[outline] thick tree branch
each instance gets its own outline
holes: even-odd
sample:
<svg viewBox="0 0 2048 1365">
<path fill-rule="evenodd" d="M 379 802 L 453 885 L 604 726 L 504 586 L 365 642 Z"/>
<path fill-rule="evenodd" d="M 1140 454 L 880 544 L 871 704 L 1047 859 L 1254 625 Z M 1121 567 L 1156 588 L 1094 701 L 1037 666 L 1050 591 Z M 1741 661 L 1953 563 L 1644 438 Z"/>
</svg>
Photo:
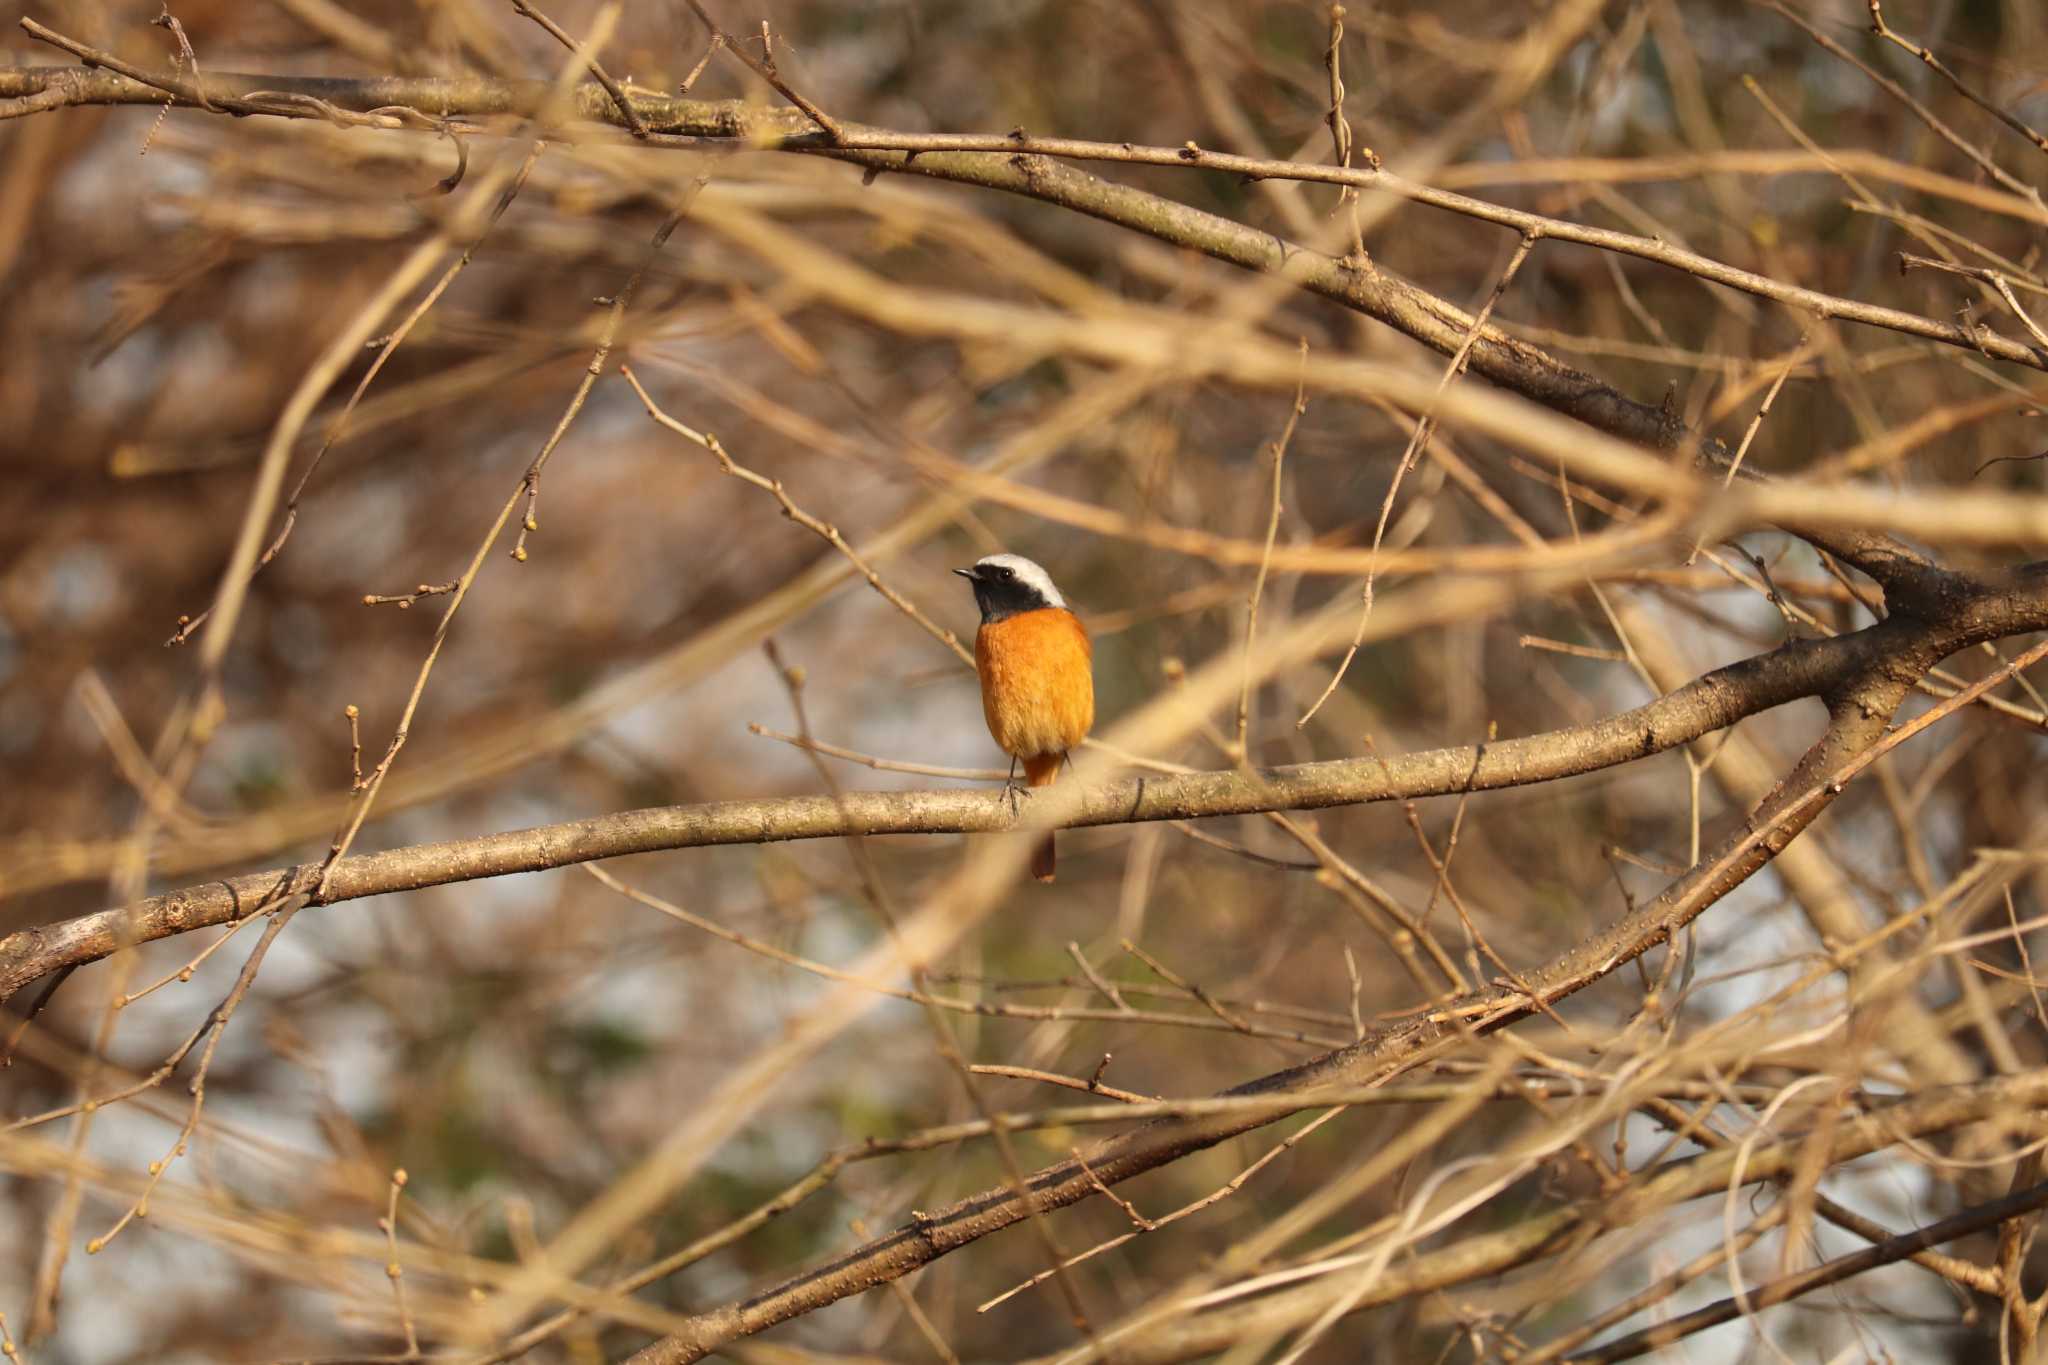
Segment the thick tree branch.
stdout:
<svg viewBox="0 0 2048 1365">
<path fill-rule="evenodd" d="M 1737 830 L 1649 903 L 1519 979 L 1520 984 L 1483 987 L 1411 1020 L 1376 1030 L 1352 1045 L 1226 1091 L 1228 1095 L 1294 1094 L 1312 1108 L 1316 1092 L 1331 1086 L 1378 1086 L 1443 1055 L 1472 1035 L 1496 1031 L 1570 996 L 1672 937 L 1764 865 L 1817 819 L 1883 740 L 1891 717 L 1911 686 L 1910 672 L 1930 666 L 1942 655 L 1921 630 L 1905 627 L 1869 668 L 1832 692 L 1830 725 L 1780 788 Z M 902 1275 L 1026 1217 L 1026 1204 L 1005 1186 L 961 1200 L 760 1294 L 700 1315 L 686 1330 L 654 1343 L 632 1358 L 636 1365 L 674 1365 L 697 1360 L 729 1342 Z M 1158 1120 L 1097 1143 L 1086 1152 L 1036 1173 L 1027 1184 L 1033 1210 L 1066 1207 L 1115 1184 L 1275 1120 L 1225 1117 Z M 1553 1243 L 1548 1233 L 1517 1242 L 1530 1257 Z"/>
<path fill-rule="evenodd" d="M 1641 1174 L 1620 1198 L 1578 1202 L 1396 1262 L 1352 1305 L 1359 1310 L 1505 1273 L 1584 1233 L 1596 1218 L 1600 1228 L 1626 1227 L 1677 1204 L 1726 1191 L 1738 1165 L 1745 1185 L 1784 1179 L 1815 1140 L 1814 1133 L 1799 1133 L 1743 1153 L 1735 1144 Z M 1070 1363 L 1113 1359 L 1120 1365 L 1160 1365 L 1221 1352 L 1242 1341 L 1264 1339 L 1300 1329 L 1317 1320 L 1340 1295 L 1351 1297 L 1352 1287 L 1341 1273 L 1244 1302 L 1150 1326 L 1142 1336 L 1124 1342 L 1108 1336 L 1099 1349 L 1059 1357 Z M 1925 1091 L 1844 1123 L 1825 1136 L 1829 1166 L 1854 1160 L 1908 1139 L 1926 1137 L 2017 1111 L 2006 1106 L 2037 1104 L 2048 1095 L 2048 1070 Z M 1998 1210 L 1996 1217 L 2013 1217 L 2012 1199 L 1854 1254 L 1877 1264 L 1965 1234 L 1979 1225 L 1960 1226 L 1961 1220 Z M 636 1362 L 690 1358 L 642 1353 Z"/>
<path fill-rule="evenodd" d="M 1785 284 L 1654 239 L 1532 214 L 1401 179 L 1380 169 L 1265 160 L 1202 150 L 1011 136 L 915 134 L 841 122 L 838 137 L 817 134 L 809 117 L 795 109 L 766 109 L 736 101 L 696 101 L 633 91 L 630 102 L 656 143 L 731 150 L 762 147 L 832 156 L 875 172 L 894 171 L 1002 190 L 1064 206 L 1250 269 L 1283 273 L 1299 286 L 1364 313 L 1449 356 L 1473 334 L 1473 319 L 1453 304 L 1376 266 L 1353 264 L 1222 217 L 1088 174 L 1053 157 L 1218 170 L 1257 179 L 1299 179 L 1371 188 L 1512 229 L 1532 238 L 1573 242 L 1640 257 L 1828 319 L 1859 321 L 2043 370 L 2048 360 L 2036 347 L 1989 332 Z M 373 78 L 358 80 L 210 74 L 201 81 L 139 70 L 24 20 L 32 33 L 113 71 L 72 68 L 0 68 L 0 119 L 74 104 L 175 103 L 286 117 L 333 117 L 337 110 L 386 111 L 395 106 L 434 115 L 541 117 L 550 93 L 547 84 L 471 78 Z M 1689 432 L 1674 414 L 1638 401 L 1490 325 L 1477 331 L 1468 366 L 1494 382 L 1613 435 L 1661 449 L 1688 449 L 1710 466 L 1728 468 L 1728 453 L 1718 440 Z M 1786 525 L 1787 529 L 1874 578 L 1893 600 L 1921 595 L 1932 586 L 1925 557 L 1879 533 Z M 572 118 L 620 127 L 626 120 L 610 92 L 595 84 L 575 88 Z"/>
<path fill-rule="evenodd" d="M 817 133 L 812 116 L 795 109 L 770 109 L 735 101 L 698 101 L 633 91 L 630 105 L 647 127 L 675 138 L 737 140 L 750 146 L 827 154 L 884 170 L 908 171 L 951 179 L 978 179 L 948 157 L 1037 160 L 1044 157 L 1215 170 L 1254 179 L 1289 179 L 1377 190 L 1544 239 L 1577 243 L 1649 260 L 1824 318 L 1866 323 L 2039 369 L 2048 369 L 2048 355 L 2036 347 L 1986 331 L 1786 284 L 1656 239 L 1534 214 L 1404 179 L 1382 169 L 1266 159 L 1210 151 L 1188 144 L 1175 148 L 1011 134 L 912 134 L 839 120 L 840 136 Z M 140 72 L 24 19 L 28 31 L 115 71 L 80 73 L 70 68 L 0 67 L 0 99 L 41 97 L 36 110 L 0 107 L 0 118 L 78 104 L 161 104 L 167 93 L 191 108 L 217 103 L 236 113 L 319 118 L 319 111 L 253 99 L 266 91 L 310 96 L 332 106 L 362 110 L 399 104 L 439 115 L 541 114 L 549 90 L 545 83 L 471 78 L 313 78 L 210 73 L 200 80 Z M 573 116 L 585 121 L 626 127 L 627 116 L 600 85 L 577 90 Z"/>
<path fill-rule="evenodd" d="M 1890 721 L 1918 675 L 1949 652 L 1954 636 L 1893 621 L 1889 642 L 1861 673 L 1829 692 L 1830 724 L 1782 785 L 1735 831 L 1652 901 L 1514 982 L 1475 990 L 1418 1018 L 1377 1030 L 1354 1044 L 1224 1092 L 1231 1095 L 1296 1094 L 1311 1108 L 1317 1091 L 1330 1086 L 1378 1086 L 1446 1053 L 1469 1037 L 1505 1027 L 1574 994 L 1676 934 L 1795 840 L 1874 759 L 1961 704 L 1967 692 L 1893 731 Z M 903 1274 L 1025 1217 L 1025 1203 L 1005 1187 L 970 1197 L 752 1298 L 700 1315 L 690 1328 L 654 1344 L 633 1358 L 638 1365 L 667 1365 L 700 1359 L 718 1346 Z M 1160 1120 L 1098 1143 L 1089 1151 L 1035 1174 L 1028 1185 L 1034 1210 L 1073 1204 L 1116 1183 L 1272 1121 Z M 2041 656 L 2048 646 L 2038 645 L 2012 665 L 1972 685 L 1975 693 Z M 1654 1202 L 1667 1192 L 1659 1182 L 1637 1183 L 1623 1201 Z M 1537 1254 L 1554 1240 L 1547 1235 L 1521 1239 L 1525 1256 Z"/>
<path fill-rule="evenodd" d="M 1809 695 L 1828 699 L 1832 723 L 1781 789 L 1737 832 L 1649 904 L 1510 987 L 1491 987 L 1304 1064 L 1236 1088 L 1231 1094 L 1297 1094 L 1307 1106 L 1329 1085 L 1379 1085 L 1441 1054 L 1470 1033 L 1496 1030 L 1583 988 L 1677 932 L 1803 832 L 1884 740 L 1890 717 L 1916 677 L 1940 658 L 1991 631 L 2048 625 L 2019 602 L 1984 593 L 1961 598 L 1953 615 L 1969 626 L 1935 626 L 1900 617 L 1834 640 L 1803 641 L 1706 676 L 1644 708 L 1574 731 L 1388 759 L 1111 784 L 1085 792 L 1075 824 L 1275 808 L 1277 792 L 1302 805 L 1468 790 L 1571 774 L 1668 747 L 1771 704 Z M 675 808 L 350 860 L 333 869 L 330 899 L 663 847 L 837 834 L 943 811 L 962 829 L 1006 829 L 1013 821 L 999 796 L 987 793 L 912 793 Z M 648 1361 L 694 1360 L 721 1344 L 903 1274 L 1026 1216 L 1026 1203 L 1005 1187 L 962 1201 L 752 1300 L 715 1311 L 642 1353 Z M 1033 1208 L 1057 1208 L 1267 1121 L 1227 1116 L 1157 1121 L 1101 1143 L 1085 1157 L 1041 1171 L 1028 1182 Z M 287 871 L 194 890 L 136 907 L 137 937 L 158 937 L 248 910 L 296 886 L 303 874 Z M 122 910 L 0 940 L 0 980 L 16 986 L 45 970 L 106 953 Z"/>
<path fill-rule="evenodd" d="M 1591 1365 L 1634 1358 L 1706 1329 L 1838 1283 L 1877 1267 L 1906 1259 L 1918 1252 L 1993 1228 L 2002 1223 L 2048 1205 L 2048 1184 L 2039 1184 L 1792 1275 L 1751 1288 L 1740 1301 L 1731 1297 L 1565 1358 L 1569 1362 Z"/>
<path fill-rule="evenodd" d="M 1122 780 L 1090 788 L 1070 825 L 1076 827 L 1318 808 L 1512 787 L 1583 774 L 1666 751 L 1744 718 L 1803 697 L 1830 697 L 1892 660 L 1919 632 L 1890 622 L 1832 639 L 1799 641 L 1715 671 L 1641 707 L 1584 726 L 1474 746 L 1457 746 L 1404 755 Z M 476 838 L 402 848 L 343 860 L 332 867 L 320 904 L 660 850 L 869 834 L 1000 832 L 1031 824 L 1029 808 L 1017 815 L 1001 793 L 986 791 L 912 791 L 745 800 L 637 810 Z M 19 931 L 0 940 L 0 1000 L 48 973 L 111 954 L 123 933 L 139 944 L 227 922 L 309 887 L 315 870 L 304 865 L 211 882 L 67 921 Z"/>
</svg>

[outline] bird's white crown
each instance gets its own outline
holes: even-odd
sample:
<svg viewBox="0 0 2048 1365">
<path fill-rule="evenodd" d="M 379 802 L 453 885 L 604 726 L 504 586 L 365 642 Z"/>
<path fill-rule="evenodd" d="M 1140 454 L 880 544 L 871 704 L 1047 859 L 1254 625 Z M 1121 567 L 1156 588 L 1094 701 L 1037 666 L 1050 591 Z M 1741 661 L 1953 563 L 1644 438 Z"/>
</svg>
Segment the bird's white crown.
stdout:
<svg viewBox="0 0 2048 1365">
<path fill-rule="evenodd" d="M 1034 561 L 1016 554 L 1003 553 L 984 557 L 974 565 L 977 570 L 992 567 L 1009 568 L 1017 581 L 1035 590 L 1050 607 L 1066 608 L 1065 601 L 1046 570 Z"/>
</svg>

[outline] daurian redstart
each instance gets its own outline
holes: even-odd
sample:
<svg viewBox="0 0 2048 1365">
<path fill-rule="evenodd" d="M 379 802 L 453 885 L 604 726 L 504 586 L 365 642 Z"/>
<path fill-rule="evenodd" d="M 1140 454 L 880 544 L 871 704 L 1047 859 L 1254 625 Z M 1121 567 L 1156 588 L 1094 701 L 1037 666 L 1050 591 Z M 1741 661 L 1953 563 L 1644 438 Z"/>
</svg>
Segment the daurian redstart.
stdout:
<svg viewBox="0 0 2048 1365">
<path fill-rule="evenodd" d="M 974 651 L 987 725 L 998 746 L 1022 766 L 1029 788 L 1052 784 L 1068 752 L 1086 737 L 1094 718 L 1091 647 L 1087 633 L 1040 564 L 1014 554 L 996 554 L 955 572 L 970 580 L 982 616 Z M 1054 836 L 1048 832 L 1034 851 L 1030 872 L 1041 882 L 1055 879 Z"/>
</svg>

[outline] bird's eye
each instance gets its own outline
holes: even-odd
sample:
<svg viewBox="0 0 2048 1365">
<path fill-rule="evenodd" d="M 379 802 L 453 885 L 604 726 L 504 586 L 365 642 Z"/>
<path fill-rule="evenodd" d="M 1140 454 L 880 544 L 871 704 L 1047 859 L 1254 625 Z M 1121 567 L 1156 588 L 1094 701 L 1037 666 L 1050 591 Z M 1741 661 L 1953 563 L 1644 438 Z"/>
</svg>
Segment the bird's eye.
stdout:
<svg viewBox="0 0 2048 1365">
<path fill-rule="evenodd" d="M 998 567 L 995 572 L 995 576 L 1000 579 L 1007 580 L 1013 577 L 1013 571 L 1006 567 Z"/>
</svg>

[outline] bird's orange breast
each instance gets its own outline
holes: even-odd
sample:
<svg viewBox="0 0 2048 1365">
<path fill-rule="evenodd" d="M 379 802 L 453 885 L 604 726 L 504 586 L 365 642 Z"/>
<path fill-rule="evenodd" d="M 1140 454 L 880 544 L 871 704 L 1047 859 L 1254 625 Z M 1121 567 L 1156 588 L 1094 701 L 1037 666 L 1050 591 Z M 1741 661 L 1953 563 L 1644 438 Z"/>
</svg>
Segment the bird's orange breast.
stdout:
<svg viewBox="0 0 2048 1365">
<path fill-rule="evenodd" d="M 1085 630 L 1071 611 L 1050 606 L 982 625 L 977 633 L 975 653 L 988 729 L 1000 747 L 1011 756 L 1027 760 L 1060 756 L 1080 743 L 1093 724 L 1092 648 Z M 1049 775 L 1058 764 L 1047 765 Z"/>
</svg>

